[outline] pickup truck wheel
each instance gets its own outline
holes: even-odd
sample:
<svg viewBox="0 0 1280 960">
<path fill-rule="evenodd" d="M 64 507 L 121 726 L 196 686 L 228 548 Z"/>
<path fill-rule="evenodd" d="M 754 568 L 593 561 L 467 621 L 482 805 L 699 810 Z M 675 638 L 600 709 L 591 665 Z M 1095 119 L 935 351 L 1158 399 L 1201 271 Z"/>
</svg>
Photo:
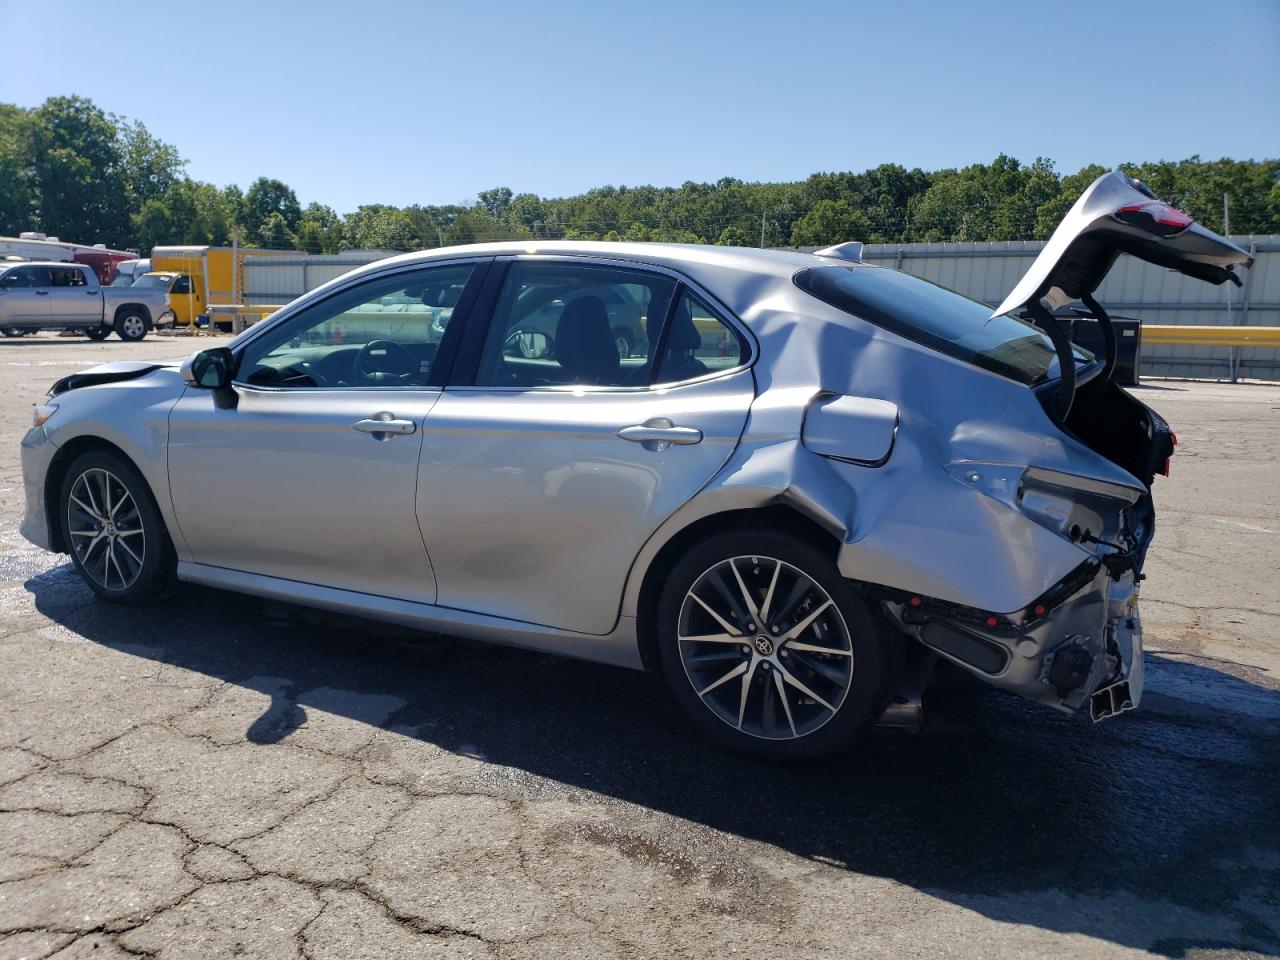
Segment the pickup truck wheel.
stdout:
<svg viewBox="0 0 1280 960">
<path fill-rule="evenodd" d="M 145 316 L 137 310 L 126 310 L 118 314 L 115 321 L 115 331 L 121 340 L 131 342 L 139 341 L 145 338 L 147 330 L 147 322 Z"/>
<path fill-rule="evenodd" d="M 0 329 L 0 334 L 6 337 L 18 337 L 26 335 L 28 331 L 23 329 L 17 328 L 8 327 Z"/>
<path fill-rule="evenodd" d="M 97 327 L 86 328 L 84 332 L 86 336 L 92 340 L 98 341 L 105 340 L 111 332 L 111 328 L 102 325 Z"/>
</svg>

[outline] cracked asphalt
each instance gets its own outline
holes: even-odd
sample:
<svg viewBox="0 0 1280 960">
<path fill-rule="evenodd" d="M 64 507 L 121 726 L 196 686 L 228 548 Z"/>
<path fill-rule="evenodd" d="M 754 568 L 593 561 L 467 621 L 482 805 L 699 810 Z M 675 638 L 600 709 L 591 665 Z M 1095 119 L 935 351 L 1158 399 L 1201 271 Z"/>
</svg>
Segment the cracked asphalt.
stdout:
<svg viewBox="0 0 1280 960">
<path fill-rule="evenodd" d="M 1145 585 L 1148 687 L 1141 711 L 1098 726 L 977 688 L 935 695 L 922 733 L 876 730 L 851 756 L 808 766 L 771 766 L 720 753 L 691 731 L 654 677 L 382 626 L 190 586 L 143 610 L 98 604 L 63 559 L 30 547 L 17 534 L 22 505 L 18 441 L 49 382 L 88 363 L 124 357 L 172 357 L 193 348 L 187 340 L 97 344 L 45 335 L 0 344 L 0 958 L 351 958 L 932 957 L 1248 957 L 1280 954 L 1280 387 L 1154 382 L 1139 393 L 1174 425 L 1180 441 L 1172 478 L 1157 483 L 1161 519 Z"/>
</svg>

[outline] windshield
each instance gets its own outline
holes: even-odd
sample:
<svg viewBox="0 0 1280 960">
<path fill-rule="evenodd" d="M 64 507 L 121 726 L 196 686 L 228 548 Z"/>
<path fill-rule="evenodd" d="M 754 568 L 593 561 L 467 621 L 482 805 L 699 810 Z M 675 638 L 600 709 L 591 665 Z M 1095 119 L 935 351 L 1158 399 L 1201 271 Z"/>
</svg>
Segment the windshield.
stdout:
<svg viewBox="0 0 1280 960">
<path fill-rule="evenodd" d="M 157 288 L 168 289 L 174 278 L 174 275 L 164 274 L 146 274 L 136 280 L 132 285 L 147 288 Z"/>
<path fill-rule="evenodd" d="M 919 278 L 886 268 L 835 265 L 804 269 L 793 280 L 802 289 L 823 301 L 938 351 L 1032 386 L 1057 375 L 1057 358 L 1050 338 L 1035 326 L 1005 314 L 992 318 L 990 307 Z M 1077 361 L 1091 361 L 1091 355 L 1077 351 Z"/>
</svg>

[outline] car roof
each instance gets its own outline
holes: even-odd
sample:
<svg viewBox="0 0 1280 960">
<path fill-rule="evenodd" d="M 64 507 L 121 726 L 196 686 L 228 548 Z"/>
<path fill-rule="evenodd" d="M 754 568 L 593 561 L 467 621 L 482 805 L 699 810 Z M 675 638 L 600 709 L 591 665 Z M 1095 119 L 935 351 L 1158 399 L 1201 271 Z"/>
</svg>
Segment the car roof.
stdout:
<svg viewBox="0 0 1280 960">
<path fill-rule="evenodd" d="M 744 298 L 737 303 L 727 302 L 732 309 L 741 310 L 759 291 L 755 281 L 763 275 L 788 284 L 798 270 L 808 267 L 841 265 L 852 266 L 855 262 L 785 250 L 675 243 L 542 240 L 510 240 L 433 249 L 404 254 L 372 263 L 349 274 L 377 272 L 388 267 L 430 263 L 435 261 L 465 257 L 531 255 L 602 258 L 668 268 L 685 275 L 706 288 L 733 302 L 740 292 Z"/>
<path fill-rule="evenodd" d="M 64 261 L 38 261 L 24 260 L 26 261 L 0 262 L 0 267 L 7 269 L 13 267 L 25 267 L 32 266 L 47 267 L 70 268 L 81 268 L 92 269 L 89 265 L 76 262 Z"/>
</svg>

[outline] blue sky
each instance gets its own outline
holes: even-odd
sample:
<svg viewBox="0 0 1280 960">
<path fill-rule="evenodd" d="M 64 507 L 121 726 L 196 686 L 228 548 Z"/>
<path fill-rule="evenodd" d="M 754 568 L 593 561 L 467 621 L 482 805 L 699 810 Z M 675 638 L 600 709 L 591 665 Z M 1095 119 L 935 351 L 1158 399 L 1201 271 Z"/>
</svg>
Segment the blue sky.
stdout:
<svg viewBox="0 0 1280 960">
<path fill-rule="evenodd" d="M 1205 157 L 1280 158 L 1280 0 L 1007 2 L 665 2 L 394 3 L 370 0 L 297 4 L 227 0 L 163 4 L 0 1 L 0 38 L 5 48 L 0 100 L 33 107 L 51 95 L 81 93 L 111 111 L 144 121 L 155 135 L 178 146 L 196 179 L 246 185 L 261 174 L 293 185 L 303 202 L 317 199 L 345 213 L 368 201 L 398 204 L 463 202 L 493 185 L 555 197 L 606 184 L 678 184 L 686 180 L 791 180 L 819 170 L 860 170 L 886 161 L 933 169 L 989 160 L 1002 150 L 1025 161 L 1048 155 L 1067 173 L 1088 162 Z"/>
</svg>

